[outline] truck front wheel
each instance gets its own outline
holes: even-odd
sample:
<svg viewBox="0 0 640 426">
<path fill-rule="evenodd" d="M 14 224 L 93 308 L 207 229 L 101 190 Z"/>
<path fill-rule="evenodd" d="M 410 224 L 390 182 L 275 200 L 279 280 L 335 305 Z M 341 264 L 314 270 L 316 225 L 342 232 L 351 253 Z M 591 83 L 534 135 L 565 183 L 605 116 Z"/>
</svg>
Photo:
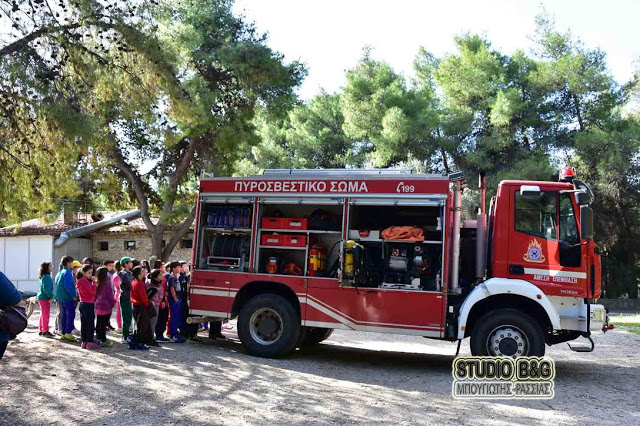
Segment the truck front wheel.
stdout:
<svg viewBox="0 0 640 426">
<path fill-rule="evenodd" d="M 475 356 L 507 356 L 515 358 L 521 356 L 544 356 L 545 350 L 545 340 L 541 329 L 535 320 L 525 313 L 514 309 L 499 309 L 488 313 L 477 320 L 471 334 L 471 353 Z"/>
<path fill-rule="evenodd" d="M 243 345 L 251 355 L 269 358 L 275 358 L 286 355 L 294 349 L 300 334 L 300 316 L 291 303 L 281 296 L 273 294 L 261 294 L 251 299 L 241 308 L 238 320 L 238 335 Z"/>
</svg>

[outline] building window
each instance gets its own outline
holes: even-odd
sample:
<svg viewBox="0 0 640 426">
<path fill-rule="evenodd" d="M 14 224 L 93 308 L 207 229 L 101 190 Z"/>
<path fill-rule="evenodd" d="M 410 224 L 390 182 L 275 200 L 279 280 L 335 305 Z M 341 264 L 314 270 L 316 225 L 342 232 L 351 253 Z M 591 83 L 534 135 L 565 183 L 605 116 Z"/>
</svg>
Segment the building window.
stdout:
<svg viewBox="0 0 640 426">
<path fill-rule="evenodd" d="M 191 239 L 182 239 L 180 243 L 180 247 L 186 249 L 191 249 L 193 246 L 193 240 Z"/>
<path fill-rule="evenodd" d="M 99 250 L 102 251 L 108 251 L 109 249 L 109 243 L 106 241 L 103 241 L 99 242 Z"/>
<path fill-rule="evenodd" d="M 125 240 L 124 245 L 125 250 L 135 250 L 136 248 L 136 241 L 126 241 Z"/>
</svg>

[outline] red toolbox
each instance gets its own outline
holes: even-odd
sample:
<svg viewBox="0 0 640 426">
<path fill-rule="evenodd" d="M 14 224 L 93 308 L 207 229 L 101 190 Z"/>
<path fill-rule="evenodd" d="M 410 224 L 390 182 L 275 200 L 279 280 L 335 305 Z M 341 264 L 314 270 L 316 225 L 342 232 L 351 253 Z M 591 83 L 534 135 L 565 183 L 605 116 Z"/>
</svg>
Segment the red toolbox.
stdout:
<svg viewBox="0 0 640 426">
<path fill-rule="evenodd" d="M 307 239 L 306 235 L 283 235 L 284 239 L 283 243 L 285 246 L 292 247 L 305 247 L 307 243 Z"/>
<path fill-rule="evenodd" d="M 285 235 L 275 234 L 262 234 L 261 239 L 261 245 L 268 246 L 283 246 L 285 242 Z"/>
<path fill-rule="evenodd" d="M 284 229 L 297 230 L 307 230 L 308 228 L 308 219 L 304 218 L 284 218 L 285 223 L 284 224 Z"/>
<path fill-rule="evenodd" d="M 261 224 L 263 229 L 285 229 L 285 223 L 286 219 L 284 218 L 272 217 L 263 217 L 262 220 Z"/>
</svg>

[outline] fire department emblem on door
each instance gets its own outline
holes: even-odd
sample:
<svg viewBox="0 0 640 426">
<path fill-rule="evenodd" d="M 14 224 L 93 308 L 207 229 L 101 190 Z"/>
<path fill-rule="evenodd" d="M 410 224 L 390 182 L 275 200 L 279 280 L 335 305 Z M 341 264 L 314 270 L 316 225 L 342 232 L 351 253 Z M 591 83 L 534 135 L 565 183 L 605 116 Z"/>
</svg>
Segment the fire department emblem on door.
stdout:
<svg viewBox="0 0 640 426">
<path fill-rule="evenodd" d="M 524 261 L 529 262 L 537 263 L 541 263 L 545 261 L 545 257 L 542 253 L 542 246 L 535 238 L 529 243 L 527 251 L 523 256 Z"/>
</svg>

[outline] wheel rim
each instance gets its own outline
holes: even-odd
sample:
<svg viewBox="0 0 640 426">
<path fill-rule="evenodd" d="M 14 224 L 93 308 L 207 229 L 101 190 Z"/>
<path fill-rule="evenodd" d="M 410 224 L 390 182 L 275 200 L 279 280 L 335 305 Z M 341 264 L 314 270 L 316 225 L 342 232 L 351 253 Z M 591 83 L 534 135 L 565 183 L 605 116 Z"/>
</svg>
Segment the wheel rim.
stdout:
<svg viewBox="0 0 640 426">
<path fill-rule="evenodd" d="M 494 329 L 489 335 L 487 342 L 487 349 L 489 354 L 495 356 L 506 356 L 515 358 L 519 356 L 524 356 L 528 355 L 530 346 L 526 334 L 519 329 L 519 328 L 512 325 L 504 325 Z"/>
<path fill-rule="evenodd" d="M 250 334 L 253 340 L 263 345 L 270 345 L 279 340 L 283 332 L 283 322 L 281 317 L 275 310 L 268 308 L 260 308 L 253 313 L 250 319 Z"/>
</svg>

